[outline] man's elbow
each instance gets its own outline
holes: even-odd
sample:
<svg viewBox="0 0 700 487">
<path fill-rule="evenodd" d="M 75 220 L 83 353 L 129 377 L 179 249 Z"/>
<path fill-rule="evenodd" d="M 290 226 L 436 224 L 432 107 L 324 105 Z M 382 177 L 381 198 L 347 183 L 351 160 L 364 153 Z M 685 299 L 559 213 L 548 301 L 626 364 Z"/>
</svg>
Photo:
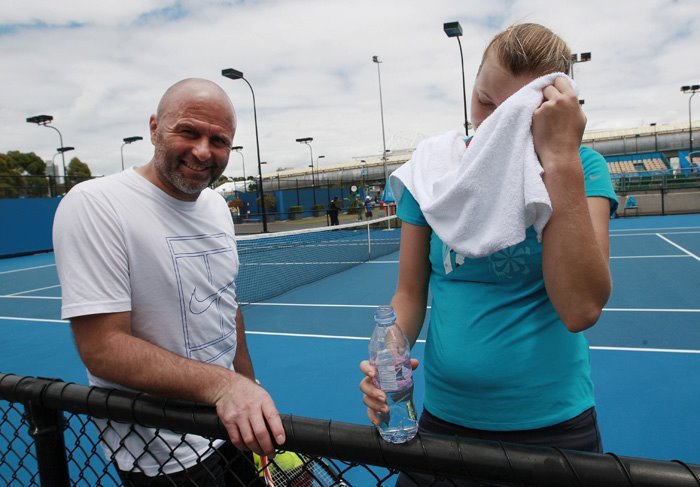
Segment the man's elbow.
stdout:
<svg viewBox="0 0 700 487">
<path fill-rule="evenodd" d="M 108 367 L 103 355 L 92 347 L 91 348 L 85 347 L 78 347 L 79 354 L 82 361 L 87 370 L 94 376 L 105 378 L 105 374 L 108 373 Z"/>
</svg>

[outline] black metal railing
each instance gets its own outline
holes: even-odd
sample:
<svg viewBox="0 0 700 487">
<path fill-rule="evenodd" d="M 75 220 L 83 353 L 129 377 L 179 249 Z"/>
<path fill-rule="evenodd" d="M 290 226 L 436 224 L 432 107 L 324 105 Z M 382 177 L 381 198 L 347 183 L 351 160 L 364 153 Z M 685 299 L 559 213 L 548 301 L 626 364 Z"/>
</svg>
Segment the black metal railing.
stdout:
<svg viewBox="0 0 700 487">
<path fill-rule="evenodd" d="M 499 485 L 658 486 L 700 486 L 700 466 L 676 461 L 669 462 L 622 457 L 612 454 L 595 454 L 540 447 L 421 434 L 407 444 L 395 445 L 383 442 L 373 427 L 331 421 L 290 416 L 282 416 L 287 438 L 284 447 L 287 452 L 296 452 L 294 465 L 282 465 L 282 453 L 277 457 L 283 478 L 278 485 L 313 485 L 360 486 L 393 484 L 397 471 L 430 473 L 448 482 L 466 478 Z M 195 434 L 210 439 L 212 447 L 216 448 L 215 440 L 228 438 L 212 406 L 121 391 L 88 387 L 55 380 L 0 374 L 0 481 L 7 485 L 131 485 L 132 478 L 116 471 L 113 461 L 116 452 L 104 447 L 105 436 L 113 424 L 126 424 L 152 428 L 157 432 L 172 431 L 182 435 Z M 254 479 L 238 485 L 261 485 L 262 464 L 253 462 Z M 189 482 L 185 485 L 215 485 L 213 478 L 200 483 Z M 175 474 L 160 473 L 175 486 Z M 106 426 L 95 426 L 95 420 L 106 420 Z M 215 475 L 217 471 L 205 469 L 206 474 Z M 317 459 L 324 459 L 319 469 Z"/>
</svg>

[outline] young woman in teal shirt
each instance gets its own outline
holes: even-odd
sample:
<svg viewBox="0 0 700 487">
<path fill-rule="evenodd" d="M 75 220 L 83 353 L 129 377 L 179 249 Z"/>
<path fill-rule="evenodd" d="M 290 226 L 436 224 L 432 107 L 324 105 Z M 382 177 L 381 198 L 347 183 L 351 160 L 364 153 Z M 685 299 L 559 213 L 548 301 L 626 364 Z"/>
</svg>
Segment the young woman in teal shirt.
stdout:
<svg viewBox="0 0 700 487">
<path fill-rule="evenodd" d="M 532 116 L 532 134 L 553 210 L 539 243 L 533 228 L 528 229 L 526 241 L 483 258 L 465 259 L 447 247 L 431 229 L 411 193 L 405 190 L 397 214 L 403 221 L 398 285 L 392 301 L 398 323 L 413 345 L 424 322 L 429 286 L 432 294 L 430 325 L 426 342 L 424 410 L 419 423 L 419 431 L 598 452 L 602 450 L 595 412 L 587 343 L 581 332 L 595 324 L 611 292 L 608 222 L 617 205 L 605 160 L 595 151 L 580 146 L 586 121 L 574 90 L 566 78 L 561 77 L 543 90 L 544 101 Z M 569 72 L 570 49 L 556 34 L 538 24 L 519 24 L 499 33 L 486 48 L 473 90 L 471 106 L 472 124 L 477 128 L 505 99 L 539 76 L 555 72 Z M 385 394 L 372 385 L 373 369 L 366 360 L 360 366 L 366 376 L 360 385 L 371 422 L 377 423 L 377 411 L 387 411 Z M 442 485 L 429 476 L 402 473 L 397 485 Z"/>
</svg>

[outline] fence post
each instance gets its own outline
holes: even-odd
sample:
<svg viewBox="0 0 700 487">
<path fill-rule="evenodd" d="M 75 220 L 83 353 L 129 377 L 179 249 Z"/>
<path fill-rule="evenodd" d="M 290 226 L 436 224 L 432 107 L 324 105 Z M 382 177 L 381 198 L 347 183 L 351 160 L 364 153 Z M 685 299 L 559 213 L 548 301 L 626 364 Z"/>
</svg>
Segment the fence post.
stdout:
<svg viewBox="0 0 700 487">
<path fill-rule="evenodd" d="M 62 487 L 70 485 L 70 480 L 66 455 L 65 441 L 63 432 L 66 424 L 62 411 L 47 408 L 43 406 L 36 400 L 30 400 L 25 405 L 25 410 L 29 420 L 30 428 L 30 436 L 34 439 L 39 475 L 42 487 Z"/>
<path fill-rule="evenodd" d="M 664 182 L 663 180 L 660 186 L 661 200 L 661 214 L 665 216 L 665 195 L 664 186 Z"/>
</svg>

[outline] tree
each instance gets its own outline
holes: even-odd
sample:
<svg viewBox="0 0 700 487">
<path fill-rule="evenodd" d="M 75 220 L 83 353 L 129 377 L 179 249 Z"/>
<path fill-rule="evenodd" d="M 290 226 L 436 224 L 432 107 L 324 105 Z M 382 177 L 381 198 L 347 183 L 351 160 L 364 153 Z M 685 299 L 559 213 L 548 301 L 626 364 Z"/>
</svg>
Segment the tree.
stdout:
<svg viewBox="0 0 700 487">
<path fill-rule="evenodd" d="M 0 153 L 0 198 L 15 198 L 24 193 L 24 181 L 20 171 L 18 171 L 11 158 L 4 154 Z"/>
<path fill-rule="evenodd" d="M 24 153 L 17 151 L 9 151 L 6 156 L 8 165 L 14 169 L 21 177 L 21 182 L 18 186 L 20 192 L 15 197 L 22 195 L 37 197 L 42 197 L 48 195 L 48 184 L 45 172 L 46 165 L 44 161 L 33 152 L 28 153 Z"/>
<path fill-rule="evenodd" d="M 226 183 L 230 181 L 231 180 L 227 176 L 221 175 L 211 184 L 215 188 Z"/>
<path fill-rule="evenodd" d="M 42 159 L 33 152 L 27 153 L 22 153 L 18 151 L 8 151 L 7 156 L 18 170 L 22 173 L 35 176 L 45 176 L 46 163 Z"/>
<path fill-rule="evenodd" d="M 276 206 L 277 201 L 274 195 L 269 193 L 265 193 L 264 195 L 265 209 L 268 210 L 274 210 Z M 256 199 L 256 204 L 257 202 L 258 207 L 260 207 L 260 198 L 259 195 Z"/>
<path fill-rule="evenodd" d="M 91 172 L 87 164 L 83 162 L 77 157 L 73 157 L 69 163 L 67 170 L 67 186 L 66 190 L 78 183 L 85 180 L 92 178 Z"/>
</svg>

